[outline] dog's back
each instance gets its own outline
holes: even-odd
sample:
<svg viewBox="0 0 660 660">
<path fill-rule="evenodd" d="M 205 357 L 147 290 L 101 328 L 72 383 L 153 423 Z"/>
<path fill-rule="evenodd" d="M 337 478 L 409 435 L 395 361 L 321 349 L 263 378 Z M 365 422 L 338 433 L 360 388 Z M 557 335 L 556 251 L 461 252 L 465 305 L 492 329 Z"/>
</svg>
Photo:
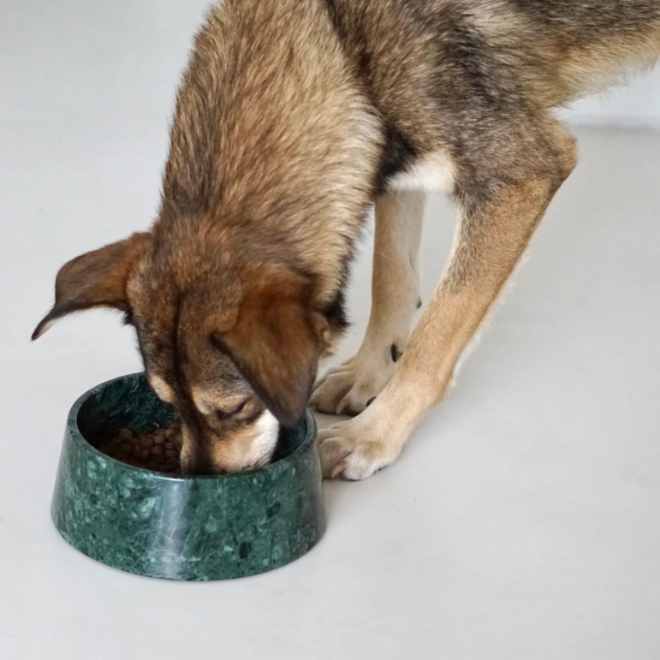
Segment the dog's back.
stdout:
<svg viewBox="0 0 660 660">
<path fill-rule="evenodd" d="M 578 94 L 586 93 L 618 81 L 631 69 L 653 65 L 660 52 L 660 3 L 656 0 L 590 0 L 577 2 L 572 0 L 507 0 L 507 4 L 511 6 L 528 25 L 525 37 L 520 43 L 522 49 L 532 52 L 544 62 L 551 79 L 553 70 L 562 86 L 558 91 L 565 93 L 554 98 L 555 103 L 563 103 Z"/>
<path fill-rule="evenodd" d="M 439 111 L 450 109 L 453 99 L 459 107 L 485 105 L 491 109 L 525 101 L 550 107 L 565 103 L 582 94 L 615 82 L 629 69 L 652 65 L 660 53 L 660 2 L 653 0 L 385 0 L 373 3 L 350 0 L 325 0 L 331 11 L 337 31 L 360 75 L 385 108 L 390 107 L 393 96 L 419 96 L 420 90 Z"/>
</svg>

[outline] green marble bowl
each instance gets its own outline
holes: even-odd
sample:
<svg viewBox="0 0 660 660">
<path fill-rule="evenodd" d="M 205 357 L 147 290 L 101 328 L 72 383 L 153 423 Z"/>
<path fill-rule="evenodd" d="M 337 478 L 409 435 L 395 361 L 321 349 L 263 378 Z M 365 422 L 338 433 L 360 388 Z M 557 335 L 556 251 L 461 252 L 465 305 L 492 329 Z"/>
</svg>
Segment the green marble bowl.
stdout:
<svg viewBox="0 0 660 660">
<path fill-rule="evenodd" d="M 52 505 L 52 518 L 59 532 L 71 545 L 90 557 L 115 568 L 145 576 L 196 581 L 235 578 L 265 572 L 284 565 L 302 556 L 318 542 L 325 529 L 321 468 L 315 445 L 316 424 L 309 411 L 300 426 L 284 433 L 280 446 L 278 460 L 258 470 L 235 474 L 181 478 L 134 467 L 100 453 L 95 447 L 114 436 L 119 429 L 127 426 L 141 433 L 170 425 L 177 416 L 151 392 L 142 373 L 111 380 L 87 392 L 70 408 Z"/>
</svg>

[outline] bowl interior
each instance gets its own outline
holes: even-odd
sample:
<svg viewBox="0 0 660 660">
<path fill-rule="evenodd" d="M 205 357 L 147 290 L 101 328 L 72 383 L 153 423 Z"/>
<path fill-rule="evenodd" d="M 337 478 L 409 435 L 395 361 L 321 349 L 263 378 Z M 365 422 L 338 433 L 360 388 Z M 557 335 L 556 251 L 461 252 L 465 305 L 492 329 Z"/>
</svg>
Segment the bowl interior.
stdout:
<svg viewBox="0 0 660 660">
<path fill-rule="evenodd" d="M 168 427 L 178 420 L 178 415 L 172 407 L 160 400 L 150 388 L 143 374 L 135 374 L 109 382 L 89 392 L 80 405 L 75 418 L 75 422 L 82 437 L 95 448 L 115 437 L 120 430 L 127 427 L 139 434 L 152 432 L 156 429 Z M 292 429 L 281 428 L 273 459 L 271 464 L 288 456 L 303 444 L 307 433 L 307 424 L 304 420 L 300 425 Z"/>
</svg>

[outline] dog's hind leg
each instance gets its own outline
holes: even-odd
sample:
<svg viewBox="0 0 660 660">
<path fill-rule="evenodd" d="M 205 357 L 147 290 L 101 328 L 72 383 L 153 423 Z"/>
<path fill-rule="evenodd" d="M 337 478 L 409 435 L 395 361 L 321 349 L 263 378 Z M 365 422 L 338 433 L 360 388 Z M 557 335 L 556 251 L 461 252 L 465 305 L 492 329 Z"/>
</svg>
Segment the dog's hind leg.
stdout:
<svg viewBox="0 0 660 660">
<path fill-rule="evenodd" d="M 375 207 L 375 226 L 371 312 L 364 340 L 356 355 L 341 365 L 329 371 L 319 382 L 312 397 L 312 403 L 319 411 L 337 414 L 345 413 L 354 415 L 364 410 L 371 398 L 379 394 L 393 375 L 398 362 L 406 348 L 413 316 L 420 303 L 417 263 L 425 202 L 424 191 L 387 192 L 377 199 Z"/>
<path fill-rule="evenodd" d="M 488 158 L 461 164 L 456 196 L 461 208 L 455 241 L 446 269 L 420 322 L 413 333 L 396 372 L 374 403 L 354 419 L 338 423 L 320 433 L 319 444 L 324 473 L 328 477 L 340 476 L 347 479 L 364 479 L 395 460 L 411 432 L 429 409 L 442 400 L 448 390 L 456 361 L 493 304 L 499 292 L 521 256 L 555 192 L 574 167 L 576 160 L 574 140 L 549 120 L 540 125 L 537 117 L 527 126 L 504 127 L 493 136 L 481 135 L 481 151 L 489 149 Z M 498 162 L 493 162 L 501 151 L 507 151 Z M 486 140 L 495 140 L 491 149 Z"/>
</svg>

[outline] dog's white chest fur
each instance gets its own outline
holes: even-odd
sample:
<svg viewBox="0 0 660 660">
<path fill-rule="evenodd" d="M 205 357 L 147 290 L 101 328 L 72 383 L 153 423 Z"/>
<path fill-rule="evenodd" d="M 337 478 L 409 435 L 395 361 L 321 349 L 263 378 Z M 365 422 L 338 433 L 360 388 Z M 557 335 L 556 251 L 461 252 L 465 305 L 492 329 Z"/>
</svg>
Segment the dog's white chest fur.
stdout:
<svg viewBox="0 0 660 660">
<path fill-rule="evenodd" d="M 453 161 L 446 153 L 438 151 L 419 159 L 406 170 L 393 177 L 389 183 L 390 189 L 395 191 L 408 190 L 423 190 L 450 194 L 453 190 L 455 179 L 455 167 Z"/>
</svg>

